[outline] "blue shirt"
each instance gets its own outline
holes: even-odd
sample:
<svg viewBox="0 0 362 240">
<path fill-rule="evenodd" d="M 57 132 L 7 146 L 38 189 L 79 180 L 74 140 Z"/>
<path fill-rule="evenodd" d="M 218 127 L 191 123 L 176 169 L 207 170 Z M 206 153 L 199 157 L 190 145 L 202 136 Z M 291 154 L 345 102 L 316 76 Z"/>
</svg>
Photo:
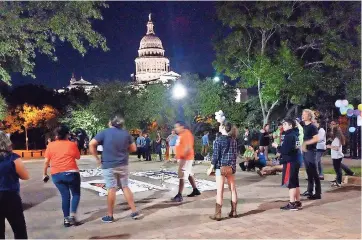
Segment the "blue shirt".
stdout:
<svg viewBox="0 0 362 240">
<path fill-rule="evenodd" d="M 259 157 L 258 161 L 263 165 L 266 166 L 266 159 L 264 154 L 262 153 L 258 153 L 258 159 Z"/>
<path fill-rule="evenodd" d="M 14 161 L 19 158 L 20 158 L 20 156 L 14 153 L 10 153 L 4 157 L 0 157 L 0 192 L 8 191 L 15 192 L 19 192 L 20 188 L 19 177 L 17 173 L 16 172 L 15 165 Z"/>
<path fill-rule="evenodd" d="M 178 137 L 175 133 L 175 135 L 170 134 L 172 135 L 169 135 L 168 140 L 169 138 L 169 145 L 172 146 L 176 146 L 176 144 Z"/>
<path fill-rule="evenodd" d="M 142 147 L 144 147 L 146 144 L 146 142 L 145 138 L 141 136 L 142 137 L 138 137 L 136 140 L 136 145 Z"/>
<path fill-rule="evenodd" d="M 202 145 L 208 145 L 209 143 L 208 135 L 204 135 L 202 138 Z"/>
<path fill-rule="evenodd" d="M 102 159 L 101 160 L 102 164 L 102 168 L 105 169 L 128 165 L 129 153 L 129 146 L 134 142 L 132 136 L 125 130 L 112 127 L 107 129 L 106 129 L 96 135 L 94 138 L 99 144 L 103 145 Z"/>
</svg>

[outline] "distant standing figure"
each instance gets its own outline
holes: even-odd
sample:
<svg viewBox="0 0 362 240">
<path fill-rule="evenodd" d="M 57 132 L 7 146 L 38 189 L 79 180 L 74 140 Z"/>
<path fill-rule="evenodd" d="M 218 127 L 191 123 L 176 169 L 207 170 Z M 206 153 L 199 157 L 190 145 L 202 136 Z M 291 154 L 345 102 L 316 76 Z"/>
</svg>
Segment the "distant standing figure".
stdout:
<svg viewBox="0 0 362 240">
<path fill-rule="evenodd" d="M 208 158 L 209 141 L 209 136 L 208 138 L 209 132 L 206 131 L 204 134 L 204 136 L 202 138 L 202 155 L 206 158 Z"/>
<path fill-rule="evenodd" d="M 345 143 L 345 138 L 340 128 L 336 127 L 332 129 L 332 135 L 333 141 L 331 145 L 327 145 L 327 148 L 331 149 L 331 155 L 333 162 L 333 166 L 337 176 L 335 181 L 332 181 L 332 186 L 336 187 L 340 187 L 342 183 L 342 170 L 341 165 L 344 155 L 342 151 L 342 147 Z"/>
<path fill-rule="evenodd" d="M 244 138 L 243 137 L 245 150 L 248 149 L 249 145 L 250 147 L 251 141 L 249 129 L 248 127 L 245 127 Z"/>
<path fill-rule="evenodd" d="M 156 154 L 160 155 L 159 156 L 159 161 L 162 161 L 162 139 L 161 134 L 158 130 L 156 138 Z"/>
<path fill-rule="evenodd" d="M 14 239 L 28 239 L 25 218 L 23 212 L 23 204 L 19 193 L 20 191 L 20 186 L 19 179 L 25 180 L 29 180 L 29 174 L 22 161 L 19 155 L 12 152 L 12 143 L 6 133 L 0 131 L 0 207 L 0 239 L 5 239 L 5 219 L 7 219 L 14 233 Z"/>
<path fill-rule="evenodd" d="M 260 132 L 259 147 L 260 151 L 263 152 L 267 161 L 269 160 L 268 155 L 268 149 L 270 142 L 269 124 L 265 124 L 263 128 Z"/>
<path fill-rule="evenodd" d="M 141 160 L 141 155 L 143 159 L 145 159 L 144 148 L 146 144 L 145 142 L 145 138 L 143 136 L 142 132 L 138 135 L 140 136 L 136 139 L 137 151 L 138 159 Z"/>
<path fill-rule="evenodd" d="M 151 161 L 151 139 L 150 139 L 148 134 L 145 134 L 145 144 L 146 142 L 145 149 L 145 153 L 146 161 Z"/>
<path fill-rule="evenodd" d="M 169 144 L 169 154 L 171 158 L 172 161 L 175 161 L 176 149 L 176 144 L 178 136 L 177 135 L 173 129 L 171 133 L 167 138 L 167 140 Z"/>
</svg>

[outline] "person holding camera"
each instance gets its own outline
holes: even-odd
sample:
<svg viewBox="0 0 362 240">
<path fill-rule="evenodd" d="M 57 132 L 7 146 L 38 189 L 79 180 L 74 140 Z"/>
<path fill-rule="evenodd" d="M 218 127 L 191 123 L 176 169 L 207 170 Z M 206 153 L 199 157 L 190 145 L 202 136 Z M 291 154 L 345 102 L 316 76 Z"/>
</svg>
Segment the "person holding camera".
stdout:
<svg viewBox="0 0 362 240">
<path fill-rule="evenodd" d="M 43 176 L 44 183 L 48 181 L 49 177 L 47 173 L 50 165 L 50 171 L 53 182 L 61 194 L 62 202 L 62 207 L 64 218 L 64 226 L 69 227 L 73 225 L 77 225 L 76 214 L 80 199 L 80 188 L 81 180 L 76 160 L 80 159 L 80 153 L 78 149 L 77 143 L 73 142 L 69 140 L 70 134 L 69 127 L 62 125 L 55 129 L 56 141 L 49 143 L 46 149 Z"/>
</svg>

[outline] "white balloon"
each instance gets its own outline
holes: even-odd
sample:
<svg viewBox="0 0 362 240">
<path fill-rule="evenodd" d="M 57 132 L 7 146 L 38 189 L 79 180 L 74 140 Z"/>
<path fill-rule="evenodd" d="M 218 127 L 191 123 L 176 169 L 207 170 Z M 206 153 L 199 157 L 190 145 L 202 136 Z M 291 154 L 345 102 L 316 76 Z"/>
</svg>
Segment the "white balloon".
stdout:
<svg viewBox="0 0 362 240">
<path fill-rule="evenodd" d="M 338 100 L 335 102 L 335 106 L 338 108 L 340 108 L 342 105 L 342 100 Z"/>
<path fill-rule="evenodd" d="M 226 116 L 222 116 L 221 119 L 222 122 L 224 122 L 226 118 L 224 117 Z"/>
<path fill-rule="evenodd" d="M 342 100 L 341 102 L 342 106 L 343 106 L 347 107 L 349 103 L 348 100 Z"/>
<path fill-rule="evenodd" d="M 223 111 L 221 110 L 219 110 L 219 114 L 222 115 L 223 113 Z"/>
</svg>

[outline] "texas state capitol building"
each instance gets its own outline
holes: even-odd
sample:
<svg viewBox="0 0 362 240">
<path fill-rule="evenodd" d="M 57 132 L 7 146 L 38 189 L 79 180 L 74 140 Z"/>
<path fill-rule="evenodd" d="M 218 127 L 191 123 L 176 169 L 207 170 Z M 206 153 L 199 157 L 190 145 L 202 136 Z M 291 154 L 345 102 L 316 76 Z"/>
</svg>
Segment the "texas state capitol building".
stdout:
<svg viewBox="0 0 362 240">
<path fill-rule="evenodd" d="M 154 25 L 151 18 L 151 14 L 149 14 L 149 19 L 147 25 L 147 31 L 145 36 L 141 39 L 139 48 L 138 52 L 138 56 L 135 60 L 136 69 L 134 77 L 134 85 L 143 86 L 148 84 L 163 83 L 167 83 L 170 81 L 174 81 L 181 77 L 180 75 L 170 70 L 170 61 L 165 55 L 165 51 L 163 47 L 162 42 L 159 37 L 156 36 L 154 29 Z"/>
</svg>

